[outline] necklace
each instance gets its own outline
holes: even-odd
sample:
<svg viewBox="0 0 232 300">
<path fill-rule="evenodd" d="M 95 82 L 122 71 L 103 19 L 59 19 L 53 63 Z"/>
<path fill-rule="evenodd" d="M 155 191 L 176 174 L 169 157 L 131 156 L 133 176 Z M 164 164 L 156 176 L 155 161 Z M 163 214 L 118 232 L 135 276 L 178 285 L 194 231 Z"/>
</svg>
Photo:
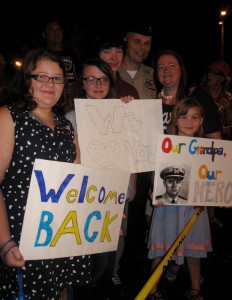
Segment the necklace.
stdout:
<svg viewBox="0 0 232 300">
<path fill-rule="evenodd" d="M 163 88 L 160 93 L 161 96 L 164 103 L 170 105 L 174 104 L 176 101 L 176 96 L 172 95 L 166 95 L 164 94 L 165 90 Z"/>
</svg>

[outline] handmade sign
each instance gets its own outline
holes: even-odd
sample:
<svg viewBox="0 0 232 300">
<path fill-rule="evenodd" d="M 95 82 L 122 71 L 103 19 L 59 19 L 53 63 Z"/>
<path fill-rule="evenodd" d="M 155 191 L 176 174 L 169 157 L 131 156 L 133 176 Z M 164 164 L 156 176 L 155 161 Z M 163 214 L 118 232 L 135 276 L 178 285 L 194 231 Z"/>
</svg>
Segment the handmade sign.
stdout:
<svg viewBox="0 0 232 300">
<path fill-rule="evenodd" d="M 169 205 L 214 206 L 232 206 L 232 170 L 231 166 L 232 162 L 232 142 L 224 140 L 190 137 L 170 135 L 159 135 L 157 142 L 157 150 L 153 198 L 153 203 L 157 204 L 162 202 Z"/>
<path fill-rule="evenodd" d="M 42 259 L 75 256 L 110 251 L 115 251 L 117 247 L 126 195 L 130 174 L 126 172 L 101 169 L 96 169 L 72 163 L 68 163 L 36 159 L 31 178 L 30 186 L 24 219 L 20 244 L 20 248 L 26 260 L 37 259 Z"/>
<path fill-rule="evenodd" d="M 140 100 L 134 100 L 124 104 L 120 99 L 87 99 L 75 99 L 75 107 L 78 135 L 80 146 L 82 164 L 90 166 L 127 171 L 133 173 L 151 171 L 155 169 L 155 162 L 157 135 L 163 132 L 162 109 L 162 103 L 160 99 Z"/>
</svg>

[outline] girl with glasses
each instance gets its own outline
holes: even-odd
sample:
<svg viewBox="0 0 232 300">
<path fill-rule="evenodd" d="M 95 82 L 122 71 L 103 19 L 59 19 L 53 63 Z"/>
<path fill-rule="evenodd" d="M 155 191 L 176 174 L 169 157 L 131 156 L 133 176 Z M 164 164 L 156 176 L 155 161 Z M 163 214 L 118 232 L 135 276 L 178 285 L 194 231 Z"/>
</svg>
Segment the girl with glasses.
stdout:
<svg viewBox="0 0 232 300">
<path fill-rule="evenodd" d="M 78 80 L 78 91 L 77 98 L 84 98 L 100 100 L 101 99 L 116 99 L 115 84 L 112 69 L 109 64 L 99 58 L 91 58 L 84 61 L 80 69 Z M 93 263 L 92 277 L 94 285 L 93 288 L 93 292 L 96 297 L 98 295 L 103 297 L 103 294 L 107 295 L 109 289 L 114 268 L 116 252 L 112 251 L 110 252 L 98 253 L 92 255 Z M 77 128 L 76 121 L 75 111 L 74 108 L 66 113 L 66 117 L 71 121 L 75 128 Z M 134 98 L 130 96 L 126 96 L 121 98 L 121 100 L 126 103 Z M 74 289 L 74 295 L 75 293 L 75 287 Z"/>
<path fill-rule="evenodd" d="M 62 300 L 67 299 L 67 289 L 71 284 L 82 285 L 89 284 L 91 277 L 91 258 L 87 255 L 83 256 L 41 260 L 35 260 L 25 261 L 23 255 L 19 249 L 19 245 L 29 186 L 33 166 L 36 158 L 74 163 L 80 163 L 80 157 L 78 139 L 71 123 L 57 111 L 63 111 L 64 104 L 68 98 L 68 84 L 66 78 L 65 67 L 61 57 L 49 50 L 41 49 L 34 49 L 25 57 L 23 65 L 8 91 L 8 104 L 0 108 L 0 154 L 1 160 L 0 169 L 0 250 L 2 261 L 0 266 L 1 270 L 0 299 L 11 299 L 18 294 L 18 284 L 17 280 L 18 268 L 22 268 L 23 284 L 24 293 L 31 299 L 45 299 Z"/>
</svg>

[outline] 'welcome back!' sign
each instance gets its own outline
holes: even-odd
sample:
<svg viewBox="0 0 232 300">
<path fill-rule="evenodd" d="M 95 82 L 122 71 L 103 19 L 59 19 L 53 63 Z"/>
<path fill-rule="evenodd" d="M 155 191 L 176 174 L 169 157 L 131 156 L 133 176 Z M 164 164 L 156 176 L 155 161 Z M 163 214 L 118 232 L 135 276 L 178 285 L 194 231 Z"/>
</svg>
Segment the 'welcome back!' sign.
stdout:
<svg viewBox="0 0 232 300">
<path fill-rule="evenodd" d="M 117 249 L 119 234 L 130 174 L 126 172 L 103 169 L 98 169 L 76 164 L 42 160 L 37 159 L 34 164 L 24 219 L 22 234 L 20 244 L 20 248 L 26 260 L 37 259 L 42 259 L 75 256 L 108 251 L 113 251 Z"/>
</svg>

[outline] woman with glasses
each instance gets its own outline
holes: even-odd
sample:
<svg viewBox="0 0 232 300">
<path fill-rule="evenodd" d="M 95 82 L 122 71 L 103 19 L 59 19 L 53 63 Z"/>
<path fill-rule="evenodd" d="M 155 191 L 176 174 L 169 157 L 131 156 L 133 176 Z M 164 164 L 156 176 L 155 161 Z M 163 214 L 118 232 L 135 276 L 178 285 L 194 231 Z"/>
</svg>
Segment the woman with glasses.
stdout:
<svg viewBox="0 0 232 300">
<path fill-rule="evenodd" d="M 114 99 L 118 98 L 117 94 L 115 90 L 115 84 L 112 70 L 109 64 L 99 58 L 89 58 L 82 63 L 79 74 L 77 85 L 78 86 L 76 98 L 101 99 Z M 66 105 L 65 109 L 66 113 L 66 117 L 71 121 L 76 129 L 76 123 L 74 107 L 74 102 L 71 107 Z M 134 99 L 134 97 L 129 95 L 124 96 L 119 98 L 124 102 L 128 103 L 129 101 Z"/>
<path fill-rule="evenodd" d="M 112 70 L 109 64 L 99 58 L 91 58 L 84 61 L 81 66 L 79 75 L 78 80 L 78 91 L 77 98 L 100 99 L 108 99 L 117 98 L 114 85 L 114 79 Z M 112 250 L 111 252 L 107 252 L 95 254 L 92 255 L 93 263 L 92 277 L 94 285 L 94 289 L 93 292 L 96 298 L 104 295 L 107 297 L 107 293 L 110 287 L 111 280 L 113 273 L 115 261 L 116 252 Z M 66 113 L 66 117 L 70 120 L 76 129 L 76 123 L 75 110 L 73 109 Z M 122 101 L 126 103 L 134 98 L 130 96 L 124 96 L 126 97 L 121 97 Z M 74 296 L 75 294 L 75 288 L 74 290 Z"/>
<path fill-rule="evenodd" d="M 78 98 L 90 98 L 94 99 L 113 98 L 117 98 L 114 90 L 114 83 L 112 71 L 109 65 L 102 60 L 97 58 L 93 58 L 84 61 L 80 69 L 78 81 Z"/>
<path fill-rule="evenodd" d="M 112 71 L 109 65 L 100 59 L 91 58 L 84 61 L 81 65 L 77 83 L 78 88 L 77 89 L 77 93 L 76 98 L 102 99 L 107 98 L 116 98 L 114 87 L 114 82 L 113 78 Z M 74 106 L 74 101 L 71 106 L 66 106 L 65 110 L 67 111 L 66 116 L 72 123 L 75 129 L 76 127 L 77 129 L 76 120 Z"/>
<path fill-rule="evenodd" d="M 230 66 L 225 61 L 216 61 L 207 67 L 203 76 L 202 81 L 202 86 L 206 91 L 212 99 L 212 100 L 216 105 L 221 122 L 222 131 L 222 139 L 227 140 L 232 140 L 232 95 L 229 90 L 231 78 L 230 73 Z M 212 230 L 222 229 L 224 227 L 224 223 L 226 215 L 225 210 L 227 211 L 227 209 L 213 206 L 209 206 L 208 211 L 210 223 L 212 227 Z"/>
<path fill-rule="evenodd" d="M 221 119 L 222 127 L 222 135 L 223 139 L 230 140 L 232 139 L 231 129 L 232 127 L 232 95 L 229 90 L 231 81 L 230 70 L 230 66 L 226 62 L 222 61 L 216 61 L 207 67 L 204 76 L 204 80 L 202 80 L 202 85 L 205 89 L 212 97 L 218 108 L 218 111 Z"/>
<path fill-rule="evenodd" d="M 66 289 L 72 284 L 83 285 L 90 283 L 91 259 L 88 255 L 84 256 L 39 260 L 33 260 L 25 261 L 23 256 L 18 247 L 20 238 L 32 170 L 36 158 L 65 162 L 80 163 L 80 156 L 77 136 L 71 122 L 57 112 L 63 109 L 68 96 L 68 89 L 64 64 L 61 58 L 51 51 L 43 49 L 35 49 L 28 53 L 24 60 L 23 65 L 9 89 L 7 105 L 0 108 L 0 155 L 1 159 L 0 168 L 0 180 L 1 184 L 0 197 L 0 232 L 1 274 L 0 299 L 11 299 L 18 294 L 18 285 L 17 278 L 18 268 L 22 268 L 24 294 L 33 299 L 60 300 L 67 299 Z"/>
</svg>

